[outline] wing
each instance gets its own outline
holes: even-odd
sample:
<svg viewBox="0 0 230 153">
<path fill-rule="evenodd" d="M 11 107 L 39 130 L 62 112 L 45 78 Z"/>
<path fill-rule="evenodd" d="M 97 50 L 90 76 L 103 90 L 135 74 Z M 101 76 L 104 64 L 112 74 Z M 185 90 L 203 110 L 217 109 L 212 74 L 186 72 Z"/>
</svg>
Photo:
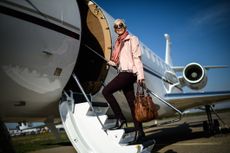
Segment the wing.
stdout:
<svg viewBox="0 0 230 153">
<path fill-rule="evenodd" d="M 225 101 L 230 100 L 230 91 L 216 91 L 214 92 L 201 92 L 183 93 L 174 93 L 166 94 L 165 96 L 165 100 L 180 110 L 184 110 L 199 106 L 204 105 L 212 104 Z"/>
<path fill-rule="evenodd" d="M 225 65 L 206 65 L 208 66 L 204 66 L 204 67 L 206 70 L 218 68 L 226 68 L 229 66 Z M 184 70 L 185 66 L 173 66 L 172 69 L 176 72 L 182 72 Z"/>
</svg>

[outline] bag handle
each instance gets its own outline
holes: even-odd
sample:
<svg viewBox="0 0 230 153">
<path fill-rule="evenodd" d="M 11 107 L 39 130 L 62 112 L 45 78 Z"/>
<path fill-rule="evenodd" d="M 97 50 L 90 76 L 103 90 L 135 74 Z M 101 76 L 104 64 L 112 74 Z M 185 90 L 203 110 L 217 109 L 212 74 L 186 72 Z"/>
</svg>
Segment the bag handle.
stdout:
<svg viewBox="0 0 230 153">
<path fill-rule="evenodd" d="M 147 96 L 150 96 L 150 90 L 147 88 L 145 83 L 144 82 L 142 86 L 139 84 L 137 84 L 137 88 L 136 95 L 139 96 L 145 96 L 145 92 Z"/>
<path fill-rule="evenodd" d="M 145 90 L 144 92 L 145 88 L 145 84 L 142 85 L 142 86 L 139 84 L 137 84 L 137 88 L 136 95 L 139 96 L 145 96 Z"/>
</svg>

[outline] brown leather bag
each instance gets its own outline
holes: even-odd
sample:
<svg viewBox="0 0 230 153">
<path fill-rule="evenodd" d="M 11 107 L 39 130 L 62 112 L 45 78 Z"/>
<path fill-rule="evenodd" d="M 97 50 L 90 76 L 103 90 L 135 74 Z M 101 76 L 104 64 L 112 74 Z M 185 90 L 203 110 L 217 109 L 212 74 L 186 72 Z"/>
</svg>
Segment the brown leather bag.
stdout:
<svg viewBox="0 0 230 153">
<path fill-rule="evenodd" d="M 150 95 L 148 89 L 145 94 L 145 85 L 143 86 L 137 85 L 137 88 L 135 100 L 135 117 L 138 122 L 147 122 L 157 118 L 158 116 L 157 108 L 152 99 Z M 140 91 L 141 89 L 141 93 Z"/>
</svg>

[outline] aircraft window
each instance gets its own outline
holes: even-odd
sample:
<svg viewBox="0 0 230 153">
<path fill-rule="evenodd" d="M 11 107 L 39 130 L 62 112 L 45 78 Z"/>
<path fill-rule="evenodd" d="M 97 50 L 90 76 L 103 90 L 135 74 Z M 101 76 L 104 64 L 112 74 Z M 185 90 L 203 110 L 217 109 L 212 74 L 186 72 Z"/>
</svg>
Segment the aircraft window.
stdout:
<svg viewBox="0 0 230 153">
<path fill-rule="evenodd" d="M 151 54 L 151 58 L 153 62 L 156 62 L 155 55 L 153 54 Z"/>
<path fill-rule="evenodd" d="M 146 54 L 148 59 L 150 59 L 150 54 L 148 50 L 146 49 L 145 48 Z"/>
<path fill-rule="evenodd" d="M 167 71 L 169 71 L 169 68 L 167 64 L 165 66 Z"/>
<path fill-rule="evenodd" d="M 144 53 L 145 47 L 143 46 L 141 46 L 142 54 L 146 54 Z"/>
<path fill-rule="evenodd" d="M 157 64 L 159 67 L 160 65 L 160 61 L 158 57 L 156 58 Z"/>
<path fill-rule="evenodd" d="M 164 69 L 167 70 L 167 66 L 164 62 Z"/>
<path fill-rule="evenodd" d="M 159 62 L 160 60 L 160 64 L 162 68 L 163 70 L 164 68 L 164 66 L 162 61 L 160 59 Z"/>
<path fill-rule="evenodd" d="M 165 74 L 165 78 L 171 82 L 173 83 L 173 84 L 178 82 L 178 79 L 176 75 L 169 71 L 168 70 Z"/>
<path fill-rule="evenodd" d="M 168 71 L 172 70 L 170 69 L 169 65 L 166 65 Z"/>
</svg>

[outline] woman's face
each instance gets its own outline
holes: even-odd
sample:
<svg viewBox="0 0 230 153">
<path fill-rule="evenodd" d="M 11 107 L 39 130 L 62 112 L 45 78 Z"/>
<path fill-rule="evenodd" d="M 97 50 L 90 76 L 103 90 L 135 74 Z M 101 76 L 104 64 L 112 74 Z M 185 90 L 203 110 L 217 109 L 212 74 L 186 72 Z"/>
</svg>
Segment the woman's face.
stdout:
<svg viewBox="0 0 230 153">
<path fill-rule="evenodd" d="M 114 24 L 114 28 L 115 32 L 119 35 L 122 35 L 126 30 L 126 29 L 122 21 L 118 21 Z"/>
</svg>

